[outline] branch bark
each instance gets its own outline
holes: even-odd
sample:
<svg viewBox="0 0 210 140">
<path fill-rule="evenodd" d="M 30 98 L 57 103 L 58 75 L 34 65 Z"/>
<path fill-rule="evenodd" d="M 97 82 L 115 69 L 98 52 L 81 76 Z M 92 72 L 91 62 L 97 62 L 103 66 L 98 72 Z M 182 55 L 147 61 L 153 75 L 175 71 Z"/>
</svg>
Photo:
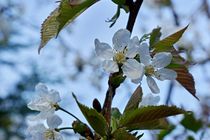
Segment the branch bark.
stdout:
<svg viewBox="0 0 210 140">
<path fill-rule="evenodd" d="M 130 11 L 128 20 L 126 28 L 128 30 L 131 32 L 132 32 L 136 19 L 141 6 L 143 2 L 143 0 L 136 0 L 136 2 L 133 2 L 133 0 L 126 0 L 126 4 L 129 8 Z"/>
<path fill-rule="evenodd" d="M 114 74 L 110 74 L 108 84 L 109 85 L 108 90 L 107 90 L 105 99 L 102 111 L 102 113 L 106 120 L 109 125 L 110 125 L 111 119 L 111 111 L 112 101 L 115 95 L 116 91 L 116 89 L 121 85 L 114 85 L 111 80 L 114 75 L 115 77 L 115 72 Z M 128 6 L 130 11 L 128 20 L 126 28 L 128 30 L 131 32 L 132 32 L 137 16 L 141 6 L 143 2 L 143 0 L 136 0 L 134 3 L 133 0 L 126 0 L 125 6 L 126 5 Z"/>
</svg>

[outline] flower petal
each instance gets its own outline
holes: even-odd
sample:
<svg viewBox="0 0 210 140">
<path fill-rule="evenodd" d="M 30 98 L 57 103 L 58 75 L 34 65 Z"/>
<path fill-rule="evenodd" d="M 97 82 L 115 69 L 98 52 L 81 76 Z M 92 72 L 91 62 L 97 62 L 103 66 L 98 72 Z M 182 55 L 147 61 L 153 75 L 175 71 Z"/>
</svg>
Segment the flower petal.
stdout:
<svg viewBox="0 0 210 140">
<path fill-rule="evenodd" d="M 48 93 L 48 89 L 46 85 L 42 83 L 38 83 L 35 87 L 36 92 L 39 94 L 43 94 Z"/>
<path fill-rule="evenodd" d="M 177 73 L 173 70 L 165 68 L 163 68 L 155 72 L 155 77 L 160 80 L 162 81 L 165 80 L 175 80 L 177 76 Z"/>
<path fill-rule="evenodd" d="M 138 53 L 138 48 L 134 46 L 133 47 L 129 47 L 128 46 L 127 51 L 125 55 L 127 58 L 134 58 Z"/>
<path fill-rule="evenodd" d="M 145 43 L 144 43 L 140 45 L 139 49 L 140 59 L 141 63 L 142 63 L 146 66 L 150 65 L 151 61 L 151 58 L 149 50 L 149 46 Z"/>
<path fill-rule="evenodd" d="M 32 121 L 37 121 L 46 119 L 54 114 L 55 110 L 51 109 L 47 111 L 42 111 L 38 114 L 34 116 L 31 116 L 30 119 Z"/>
<path fill-rule="evenodd" d="M 122 69 L 124 74 L 129 78 L 134 79 L 142 78 L 144 74 L 144 66 L 136 60 L 134 59 L 129 59 L 124 63 L 123 64 Z"/>
<path fill-rule="evenodd" d="M 32 110 L 43 111 L 49 110 L 51 107 L 50 101 L 49 103 L 46 99 L 47 98 L 43 98 L 42 97 L 38 98 L 34 98 L 34 100 L 32 100 L 32 101 L 28 103 L 27 107 Z"/>
<path fill-rule="evenodd" d="M 48 96 L 48 100 L 51 101 L 51 102 L 56 104 L 56 103 L 61 101 L 61 99 L 58 91 L 57 91 L 53 89 L 52 88 L 49 92 Z"/>
<path fill-rule="evenodd" d="M 135 79 L 133 79 L 130 81 L 136 84 L 140 84 L 139 83 L 141 84 L 142 79 L 143 75 L 141 78 Z"/>
<path fill-rule="evenodd" d="M 109 44 L 105 43 L 101 43 L 98 39 L 95 39 L 95 47 L 96 55 L 104 59 L 111 59 L 112 58 L 114 54 L 113 55 L 113 51 Z"/>
<path fill-rule="evenodd" d="M 148 76 L 147 77 L 147 83 L 150 89 L 153 93 L 159 93 L 160 91 L 155 81 L 152 77 Z"/>
<path fill-rule="evenodd" d="M 114 35 L 112 39 L 113 45 L 114 45 L 114 49 L 117 51 L 122 51 L 125 47 L 126 46 L 127 46 L 130 40 L 130 35 L 131 35 L 129 31 L 126 29 L 121 29 L 117 31 Z"/>
<path fill-rule="evenodd" d="M 63 138 L 61 134 L 62 133 L 56 132 L 54 133 L 56 133 L 55 136 L 55 140 L 63 140 Z"/>
<path fill-rule="evenodd" d="M 29 126 L 27 130 L 27 131 L 32 135 L 36 133 L 41 133 L 45 131 L 46 130 L 46 126 L 45 128 L 44 124 L 37 124 L 33 126 Z"/>
<path fill-rule="evenodd" d="M 55 115 L 52 116 L 48 117 L 47 119 L 47 123 L 50 129 L 54 129 L 58 127 L 60 124 L 61 126 L 62 120 L 59 116 Z"/>
<path fill-rule="evenodd" d="M 139 40 L 137 36 L 133 37 L 129 42 L 129 43 L 127 47 L 126 57 L 130 58 L 134 58 L 138 53 L 138 50 Z"/>
<path fill-rule="evenodd" d="M 119 70 L 118 64 L 114 61 L 110 60 L 105 60 L 104 62 L 103 60 L 102 66 L 104 70 L 111 73 L 118 72 Z"/>
<path fill-rule="evenodd" d="M 163 52 L 155 54 L 152 60 L 152 65 L 156 68 L 163 68 L 167 66 L 171 63 L 172 57 L 171 53 L 166 52 Z"/>
<path fill-rule="evenodd" d="M 158 96 L 154 96 L 154 95 L 150 93 L 148 94 L 144 97 L 143 98 L 139 105 L 139 107 L 141 107 L 151 105 L 157 105 L 160 100 L 160 97 Z"/>
</svg>

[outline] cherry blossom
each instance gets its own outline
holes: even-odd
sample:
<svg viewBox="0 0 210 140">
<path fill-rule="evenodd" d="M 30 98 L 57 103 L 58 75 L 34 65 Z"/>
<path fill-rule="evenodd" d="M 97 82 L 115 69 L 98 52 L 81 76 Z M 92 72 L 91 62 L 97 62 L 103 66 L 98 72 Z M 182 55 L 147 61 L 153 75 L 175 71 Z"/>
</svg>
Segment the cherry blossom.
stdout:
<svg viewBox="0 0 210 140">
<path fill-rule="evenodd" d="M 61 99 L 58 91 L 51 89 L 53 90 L 48 90 L 47 86 L 41 83 L 39 83 L 35 88 L 36 92 L 38 93 L 38 97 L 33 98 L 31 102 L 28 103 L 28 108 L 30 108 L 32 110 L 40 111 L 40 113 L 31 119 L 34 119 L 32 120 L 42 119 L 46 119 L 48 117 L 53 115 L 56 109 L 57 104 Z"/>
<path fill-rule="evenodd" d="M 101 42 L 97 39 L 95 39 L 95 47 L 96 55 L 100 57 L 103 60 L 102 65 L 104 70 L 111 73 L 119 72 L 121 69 L 123 72 L 123 74 L 132 79 L 136 79 L 142 76 L 143 74 L 143 65 L 138 62 L 134 57 L 137 55 L 138 51 L 139 40 L 138 37 L 133 37 L 131 40 L 130 37 L 131 35 L 129 31 L 125 29 L 119 29 L 114 35 L 112 39 L 113 45 L 113 49 L 109 44 Z"/>
</svg>

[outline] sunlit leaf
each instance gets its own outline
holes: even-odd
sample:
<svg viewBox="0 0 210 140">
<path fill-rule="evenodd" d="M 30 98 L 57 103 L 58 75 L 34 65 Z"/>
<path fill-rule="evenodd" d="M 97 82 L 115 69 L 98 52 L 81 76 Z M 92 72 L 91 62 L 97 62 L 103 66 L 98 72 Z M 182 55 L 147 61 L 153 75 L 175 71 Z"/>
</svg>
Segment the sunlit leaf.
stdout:
<svg viewBox="0 0 210 140">
<path fill-rule="evenodd" d="M 41 47 L 42 48 L 46 45 L 49 40 L 55 36 L 56 36 L 57 32 L 58 32 L 59 22 L 57 20 L 58 14 L 59 16 L 59 11 L 57 7 L 44 22 L 43 22 L 41 30 L 41 43 L 39 47 L 39 50 L 38 50 L 40 54 Z"/>
<path fill-rule="evenodd" d="M 172 47 L 182 36 L 186 29 L 187 29 L 188 25 L 186 27 L 171 35 L 167 37 L 162 40 L 161 40 L 156 43 L 152 45 L 154 46 L 152 46 L 155 50 L 156 51 L 160 52 L 161 51 L 166 51 Z"/>
<path fill-rule="evenodd" d="M 84 105 L 83 105 L 80 103 L 78 101 L 75 95 L 73 93 L 73 96 L 75 99 L 81 111 L 90 125 L 95 131 L 96 132 L 101 136 L 105 136 L 107 134 L 108 126 L 104 117 L 94 109 L 89 108 Z"/>
<path fill-rule="evenodd" d="M 131 110 L 138 108 L 140 101 L 141 103 L 143 93 L 142 92 L 142 88 L 139 86 L 138 86 L 130 98 L 125 108 L 124 113 Z"/>
<path fill-rule="evenodd" d="M 153 128 L 151 127 L 157 128 L 157 122 L 155 121 L 160 121 L 158 120 L 166 117 L 171 116 L 172 116 L 185 113 L 187 112 L 183 110 L 174 106 L 169 107 L 169 106 L 162 105 L 160 106 L 148 106 L 141 108 L 136 109 L 131 111 L 126 112 L 121 118 L 119 123 L 121 127 L 125 127 L 129 129 L 132 129 L 137 127 L 137 124 L 141 126 L 142 123 L 143 124 L 142 126 L 146 128 L 147 127 L 146 125 L 148 122 L 148 128 Z M 153 122 L 155 124 L 152 126 Z M 142 129 L 141 127 L 139 128 Z"/>
<path fill-rule="evenodd" d="M 49 40 L 58 35 L 58 34 L 62 28 L 63 28 L 71 22 L 78 16 L 83 12 L 89 7 L 99 0 L 87 0 L 80 4 L 81 5 L 76 5 L 72 6 L 70 5 L 69 0 L 62 0 L 60 3 L 59 7 L 54 10 L 47 19 L 43 22 L 41 30 L 41 41 L 38 52 L 40 53 L 40 50 L 47 44 Z"/>
</svg>

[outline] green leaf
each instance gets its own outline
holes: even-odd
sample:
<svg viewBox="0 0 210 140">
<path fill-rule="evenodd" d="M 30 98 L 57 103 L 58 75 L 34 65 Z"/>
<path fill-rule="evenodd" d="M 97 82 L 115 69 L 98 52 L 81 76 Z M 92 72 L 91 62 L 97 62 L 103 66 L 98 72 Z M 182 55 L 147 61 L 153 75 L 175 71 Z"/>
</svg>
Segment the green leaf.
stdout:
<svg viewBox="0 0 210 140">
<path fill-rule="evenodd" d="M 196 139 L 192 136 L 188 136 L 187 139 L 188 140 L 194 140 Z"/>
<path fill-rule="evenodd" d="M 124 5 L 126 1 L 127 0 L 112 0 L 115 4 L 120 5 Z"/>
<path fill-rule="evenodd" d="M 164 140 L 164 138 L 172 132 L 176 127 L 173 125 L 171 126 L 166 130 L 162 130 L 158 135 L 158 140 Z"/>
<path fill-rule="evenodd" d="M 72 6 L 69 4 L 69 0 L 61 0 L 59 7 L 54 10 L 47 19 L 43 22 L 41 30 L 41 42 L 38 51 L 40 54 L 40 50 L 47 44 L 49 40 L 58 35 L 62 28 L 63 28 L 71 22 L 78 16 L 83 12 L 89 7 L 98 1 L 99 0 L 87 0 L 81 4 L 79 5 Z"/>
<path fill-rule="evenodd" d="M 120 119 L 120 118 L 122 115 L 119 110 L 118 108 L 112 108 L 112 110 L 111 114 L 114 118 L 119 119 Z"/>
<path fill-rule="evenodd" d="M 196 133 L 198 130 L 202 128 L 203 124 L 201 120 L 195 118 L 194 114 L 192 113 L 190 114 L 186 114 L 182 120 L 181 123 L 185 128 L 191 130 Z"/>
<path fill-rule="evenodd" d="M 114 139 L 117 140 L 138 140 L 138 138 L 137 138 L 128 132 L 124 129 L 120 128 L 121 129 L 117 129 L 113 134 Z"/>
<path fill-rule="evenodd" d="M 120 126 L 121 127 L 125 127 L 130 130 L 137 129 L 139 126 L 139 129 L 146 129 L 144 128 L 153 129 L 153 128 L 156 129 L 160 127 L 158 125 L 162 123 L 161 127 L 168 125 L 163 121 L 165 120 L 159 120 L 167 117 L 185 113 L 187 112 L 183 110 L 174 106 L 169 107 L 169 106 L 162 105 L 160 106 L 148 106 L 141 108 L 136 109 L 131 111 L 126 112 L 121 118 L 119 122 Z M 161 123 L 159 122 L 157 121 L 161 121 Z"/>
<path fill-rule="evenodd" d="M 117 10 L 115 14 L 112 18 L 107 21 L 107 22 L 111 22 L 110 27 L 109 25 L 110 29 L 116 22 L 120 15 L 120 5 L 119 7 L 118 5 Z"/>
<path fill-rule="evenodd" d="M 127 77 L 123 76 L 123 74 L 119 72 L 115 73 L 113 73 L 109 80 L 109 83 L 111 83 L 113 87 L 119 87 L 122 82 L 123 84 L 123 82 L 126 78 Z"/>
<path fill-rule="evenodd" d="M 138 86 L 130 98 L 125 108 L 124 113 L 127 113 L 125 112 L 133 110 L 137 108 L 138 108 L 138 106 L 142 99 L 143 94 L 142 89 L 140 86 Z"/>
<path fill-rule="evenodd" d="M 160 52 L 170 50 L 170 49 L 182 36 L 186 29 L 187 29 L 188 25 L 186 27 L 171 35 L 162 40 L 161 40 L 154 44 L 153 45 L 152 47 L 154 48 L 156 52 Z"/>
<path fill-rule="evenodd" d="M 85 123 L 78 121 L 74 121 L 72 124 L 73 129 L 75 133 L 79 133 L 80 135 L 84 137 L 89 137 L 87 136 L 92 137 L 93 137 L 93 134 L 91 130 Z"/>
<path fill-rule="evenodd" d="M 161 28 L 160 27 L 156 27 L 158 28 L 153 29 L 151 33 L 150 32 L 150 36 L 149 45 L 151 46 L 156 43 L 160 40 L 161 32 L 160 33 Z"/>
<path fill-rule="evenodd" d="M 85 117 L 87 121 L 88 121 L 90 125 L 95 131 L 96 132 L 101 136 L 102 136 L 102 137 L 106 135 L 108 130 L 108 126 L 106 122 L 106 121 L 103 116 L 94 109 L 89 108 L 84 105 L 83 105 L 80 103 L 78 101 L 75 95 L 73 93 L 73 96 L 75 99 L 81 111 Z"/>
<path fill-rule="evenodd" d="M 111 115 L 111 126 L 112 130 L 111 128 L 112 132 L 116 130 L 118 128 L 119 124 L 119 120 L 122 115 L 119 110 L 118 108 L 112 108 Z"/>
</svg>

